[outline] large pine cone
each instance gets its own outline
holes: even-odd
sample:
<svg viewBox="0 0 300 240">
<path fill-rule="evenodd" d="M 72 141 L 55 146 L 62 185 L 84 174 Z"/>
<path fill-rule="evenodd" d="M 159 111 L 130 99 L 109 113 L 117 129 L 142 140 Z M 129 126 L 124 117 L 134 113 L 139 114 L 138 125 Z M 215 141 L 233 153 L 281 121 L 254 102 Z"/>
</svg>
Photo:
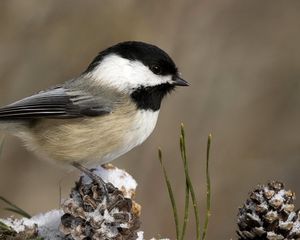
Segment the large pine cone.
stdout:
<svg viewBox="0 0 300 240">
<path fill-rule="evenodd" d="M 239 208 L 238 219 L 237 221 L 239 230 L 237 232 L 240 240 L 254 239 L 255 240 L 272 240 L 295 239 L 300 239 L 300 228 L 299 211 L 294 211 L 294 206 L 295 194 L 289 190 L 285 190 L 282 183 L 273 181 L 267 185 L 258 186 L 255 190 L 250 193 L 250 197 L 246 201 L 243 207 Z"/>
<path fill-rule="evenodd" d="M 86 182 L 82 177 L 72 190 L 70 198 L 65 201 L 63 205 L 63 209 L 65 213 L 62 217 L 61 222 L 61 231 L 65 234 L 66 239 L 75 240 L 91 239 L 92 240 L 130 240 L 137 239 L 137 229 L 140 227 L 139 214 L 135 209 L 136 205 L 132 199 L 124 197 L 124 193 L 117 189 L 110 183 L 105 183 L 107 193 L 104 189 L 102 184 L 94 180 Z"/>
</svg>

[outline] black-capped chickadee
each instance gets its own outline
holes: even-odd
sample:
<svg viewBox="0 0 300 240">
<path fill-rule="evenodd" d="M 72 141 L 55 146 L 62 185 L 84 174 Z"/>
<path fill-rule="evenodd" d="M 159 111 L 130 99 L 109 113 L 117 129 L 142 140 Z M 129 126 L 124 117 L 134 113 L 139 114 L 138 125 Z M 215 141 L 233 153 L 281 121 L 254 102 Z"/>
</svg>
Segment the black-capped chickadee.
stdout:
<svg viewBox="0 0 300 240">
<path fill-rule="evenodd" d="M 111 161 L 145 141 L 152 132 L 156 124 L 162 100 L 166 94 L 173 90 L 175 86 L 188 86 L 187 82 L 180 77 L 177 67 L 169 55 L 156 46 L 141 42 L 131 41 L 117 44 L 99 53 L 84 72 L 78 77 L 44 91 L 11 104 L 0 108 L 0 128 L 22 139 L 28 148 L 47 159 L 66 165 L 76 163 L 85 165 L 98 163 L 103 164 Z"/>
</svg>

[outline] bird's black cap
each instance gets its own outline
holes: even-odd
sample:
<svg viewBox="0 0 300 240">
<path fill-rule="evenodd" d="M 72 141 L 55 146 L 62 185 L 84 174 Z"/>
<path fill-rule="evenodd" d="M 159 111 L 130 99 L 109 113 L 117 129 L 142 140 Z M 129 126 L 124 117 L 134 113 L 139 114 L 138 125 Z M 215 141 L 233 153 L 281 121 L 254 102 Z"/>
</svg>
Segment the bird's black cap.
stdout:
<svg viewBox="0 0 300 240">
<path fill-rule="evenodd" d="M 142 42 L 136 41 L 125 41 L 127 42 L 122 42 L 110 47 L 103 51 L 99 53 L 96 57 L 90 64 L 84 73 L 92 72 L 96 66 L 102 61 L 104 57 L 110 54 L 116 54 L 122 57 L 127 59 L 141 61 L 144 65 L 149 67 L 151 71 L 158 75 L 176 75 L 178 72 L 177 68 L 175 64 L 168 54 L 161 49 L 154 45 Z"/>
</svg>

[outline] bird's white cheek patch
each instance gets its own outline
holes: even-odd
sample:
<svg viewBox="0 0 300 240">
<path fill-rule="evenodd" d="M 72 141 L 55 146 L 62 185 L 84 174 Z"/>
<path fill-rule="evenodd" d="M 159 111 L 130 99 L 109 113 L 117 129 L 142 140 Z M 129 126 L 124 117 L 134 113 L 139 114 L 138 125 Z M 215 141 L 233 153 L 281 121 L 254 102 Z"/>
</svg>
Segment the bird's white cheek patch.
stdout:
<svg viewBox="0 0 300 240">
<path fill-rule="evenodd" d="M 167 82 L 171 82 L 171 76 L 162 76 L 156 75 L 146 66 L 142 63 L 138 61 L 134 61 L 123 58 L 117 55 L 112 54 L 106 57 L 92 72 L 88 73 L 90 77 L 100 84 L 105 86 L 112 87 L 122 92 L 130 92 L 142 86 L 146 87 L 159 85 Z"/>
</svg>

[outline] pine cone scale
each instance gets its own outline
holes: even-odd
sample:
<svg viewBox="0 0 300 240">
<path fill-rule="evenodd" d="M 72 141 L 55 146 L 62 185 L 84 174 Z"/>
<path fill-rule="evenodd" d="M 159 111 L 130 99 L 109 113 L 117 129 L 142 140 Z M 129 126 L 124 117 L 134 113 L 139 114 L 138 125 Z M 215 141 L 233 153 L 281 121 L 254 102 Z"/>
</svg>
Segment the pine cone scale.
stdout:
<svg viewBox="0 0 300 240">
<path fill-rule="evenodd" d="M 238 229 L 237 233 L 239 237 L 239 240 L 246 240 L 250 239 L 257 240 L 280 240 L 287 239 L 294 240 L 300 238 L 300 220 L 298 212 L 294 211 L 295 207 L 294 205 L 295 195 L 292 191 L 284 189 L 284 185 L 282 183 L 274 181 L 266 185 L 258 186 L 255 190 L 250 193 L 249 197 L 242 208 L 239 209 L 238 218 Z"/>
</svg>

